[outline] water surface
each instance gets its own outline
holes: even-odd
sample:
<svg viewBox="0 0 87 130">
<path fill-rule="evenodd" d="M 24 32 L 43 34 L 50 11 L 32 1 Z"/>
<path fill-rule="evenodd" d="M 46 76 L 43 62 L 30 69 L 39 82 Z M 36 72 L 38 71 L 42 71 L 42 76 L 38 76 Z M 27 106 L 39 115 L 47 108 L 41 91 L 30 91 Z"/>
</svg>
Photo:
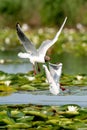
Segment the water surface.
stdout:
<svg viewBox="0 0 87 130">
<path fill-rule="evenodd" d="M 7 73 L 15 73 L 13 74 L 18 73 L 25 73 L 32 70 L 32 64 L 28 62 L 29 63 L 17 63 L 11 64 L 13 63 L 0 64 L 0 71 L 3 71 Z"/>
<path fill-rule="evenodd" d="M 61 105 L 72 104 L 76 104 L 83 107 L 84 105 L 84 107 L 87 106 L 87 88 L 85 87 L 81 88 L 77 87 L 73 87 L 73 88 L 68 90 L 67 88 L 66 92 L 60 92 L 60 94 L 56 95 L 57 96 L 50 94 L 49 90 L 47 91 L 39 91 L 23 92 L 24 91 L 20 92 L 14 93 L 7 96 L 1 96 L 0 99 L 0 104 L 34 104 L 38 105 L 36 104 L 41 105 Z"/>
<path fill-rule="evenodd" d="M 77 104 L 81 106 L 87 106 L 87 87 L 82 87 L 82 88 L 75 86 L 71 87 L 73 88 L 69 88 L 69 91 L 62 93 L 58 94 L 60 95 L 55 96 L 51 94 L 50 94 L 49 90 L 47 91 L 40 91 L 26 92 L 21 92 L 15 93 L 5 96 L 1 96 L 0 99 L 0 104 L 33 104 L 50 105 L 56 105 L 73 104 Z M 62 54 L 57 56 L 59 57 L 54 57 L 54 61 L 52 62 L 56 62 L 57 60 L 58 59 L 58 62 L 62 62 L 63 64 L 63 73 L 72 74 L 81 74 L 79 73 L 87 74 L 87 57 L 85 56 L 76 56 L 71 54 L 65 53 Z M 23 62 L 10 63 L 0 64 L 0 71 L 3 71 L 9 73 L 17 73 L 19 72 L 24 73 L 29 71 L 32 70 L 32 63 L 31 65 L 27 59 L 24 59 L 26 60 L 18 58 L 17 53 L 15 52 L 3 52 L 1 53 L 0 54 L 0 59 L 16 61 L 21 61 Z"/>
<path fill-rule="evenodd" d="M 4 52 L 0 52 L 0 60 L 4 60 L 7 62 L 3 64 L 0 64 L 0 71 L 3 71 L 7 73 L 21 73 L 19 72 L 24 73 L 25 73 L 32 70 L 32 65 L 29 61 L 28 59 L 22 59 L 18 57 L 18 52 L 14 51 L 8 51 Z M 12 62 L 9 62 L 10 61 Z"/>
<path fill-rule="evenodd" d="M 81 55 L 76 55 L 73 53 L 62 53 L 58 55 L 52 57 L 52 60 L 53 58 L 55 63 L 58 62 L 62 62 L 63 64 L 63 73 L 68 74 L 87 74 L 87 56 Z"/>
<path fill-rule="evenodd" d="M 73 54 L 69 53 L 63 53 L 59 54 L 55 55 L 57 56 L 53 55 L 55 56 L 51 56 L 52 60 L 52 63 L 61 62 L 63 63 L 63 73 L 68 74 L 87 74 L 87 56 L 76 55 L 72 53 Z M 15 64 L 11 63 L 5 64 L 1 65 L 3 64 L 0 64 L 0 70 L 6 72 L 11 73 L 24 72 L 22 73 L 32 70 L 32 65 L 29 61 L 28 59 L 24 59 L 18 58 L 17 54 L 19 53 L 15 51 L 14 52 L 10 52 L 8 51 L 6 52 L 0 52 L 0 59 L 9 60 L 16 61 L 20 61 L 20 62 Z"/>
</svg>

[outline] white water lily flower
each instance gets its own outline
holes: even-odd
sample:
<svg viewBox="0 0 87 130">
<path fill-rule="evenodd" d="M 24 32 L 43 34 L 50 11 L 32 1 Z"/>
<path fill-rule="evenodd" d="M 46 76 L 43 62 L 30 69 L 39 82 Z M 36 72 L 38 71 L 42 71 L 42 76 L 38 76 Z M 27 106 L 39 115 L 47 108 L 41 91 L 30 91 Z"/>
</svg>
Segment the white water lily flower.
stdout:
<svg viewBox="0 0 87 130">
<path fill-rule="evenodd" d="M 28 80 L 32 81 L 35 80 L 35 77 L 31 76 L 25 76 Z"/>
<path fill-rule="evenodd" d="M 71 41 L 73 41 L 73 38 L 71 34 L 69 37 L 68 35 L 68 40 Z"/>
<path fill-rule="evenodd" d="M 84 26 L 80 23 L 79 23 L 76 25 L 77 29 L 81 32 L 85 32 L 85 30 Z"/>
<path fill-rule="evenodd" d="M 5 42 L 6 44 L 10 44 L 10 38 L 8 36 L 6 39 L 5 37 Z"/>
<path fill-rule="evenodd" d="M 77 106 L 68 106 L 68 111 L 71 112 L 77 112 L 78 109 Z"/>
<path fill-rule="evenodd" d="M 46 112 L 48 111 L 43 111 L 44 114 L 48 113 Z"/>
<path fill-rule="evenodd" d="M 76 76 L 77 80 L 80 80 L 84 77 L 82 76 L 78 75 Z"/>
<path fill-rule="evenodd" d="M 41 34 L 43 34 L 44 33 L 42 28 L 40 28 L 39 30 L 38 28 L 38 33 Z"/>
<path fill-rule="evenodd" d="M 35 80 L 35 77 L 28 77 L 28 78 L 30 81 Z"/>
<path fill-rule="evenodd" d="M 24 23 L 22 26 L 22 30 L 24 31 L 28 31 L 29 27 L 28 24 Z"/>
<path fill-rule="evenodd" d="M 46 32 L 51 33 L 55 33 L 55 30 L 56 29 L 47 27 L 45 28 Z"/>
<path fill-rule="evenodd" d="M 39 40 L 39 37 L 38 36 L 34 36 L 33 38 L 33 42 L 36 44 L 33 45 L 38 44 Z"/>
<path fill-rule="evenodd" d="M 8 81 L 3 82 L 5 83 L 5 85 L 9 86 L 11 82 L 9 79 Z"/>
<path fill-rule="evenodd" d="M 82 43 L 82 47 L 87 47 L 87 44 L 86 43 Z"/>
<path fill-rule="evenodd" d="M 2 64 L 6 61 L 3 59 L 1 59 L 0 62 Z"/>
</svg>

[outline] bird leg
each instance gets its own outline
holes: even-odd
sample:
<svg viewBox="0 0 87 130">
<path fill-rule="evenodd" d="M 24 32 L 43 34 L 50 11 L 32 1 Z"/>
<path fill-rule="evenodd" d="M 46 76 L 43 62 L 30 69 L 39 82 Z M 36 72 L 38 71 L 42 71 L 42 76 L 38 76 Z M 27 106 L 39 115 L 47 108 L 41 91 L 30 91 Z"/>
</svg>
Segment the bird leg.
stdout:
<svg viewBox="0 0 87 130">
<path fill-rule="evenodd" d="M 67 88 L 62 87 L 61 83 L 60 85 L 60 89 L 63 91 L 67 90 L 65 89 Z"/>
<path fill-rule="evenodd" d="M 37 69 L 39 73 L 41 70 L 39 64 L 37 62 Z"/>
<path fill-rule="evenodd" d="M 33 65 L 34 75 L 38 74 L 36 73 L 36 69 L 35 65 Z"/>
<path fill-rule="evenodd" d="M 36 75 L 39 71 L 40 73 L 40 67 L 38 63 L 36 63 L 33 65 L 34 75 Z"/>
</svg>

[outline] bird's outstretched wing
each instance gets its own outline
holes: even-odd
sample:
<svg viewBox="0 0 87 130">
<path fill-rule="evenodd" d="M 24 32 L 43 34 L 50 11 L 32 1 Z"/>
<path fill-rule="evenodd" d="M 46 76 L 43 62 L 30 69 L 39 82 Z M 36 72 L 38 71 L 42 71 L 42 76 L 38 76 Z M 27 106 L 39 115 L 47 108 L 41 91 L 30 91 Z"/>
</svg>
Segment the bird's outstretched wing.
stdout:
<svg viewBox="0 0 87 130">
<path fill-rule="evenodd" d="M 66 22 L 67 18 L 68 17 L 66 17 L 61 27 L 54 38 L 55 39 L 43 41 L 41 45 L 38 50 L 39 53 L 45 56 L 46 53 L 49 48 L 57 41 L 60 34 Z"/>
<path fill-rule="evenodd" d="M 36 53 L 37 51 L 35 47 L 32 43 L 25 35 L 21 29 L 19 24 L 17 22 L 16 27 L 16 28 L 19 39 L 23 45 L 26 51 L 30 53 Z"/>
<path fill-rule="evenodd" d="M 49 63 L 49 66 L 50 72 L 52 76 L 56 83 L 58 83 L 59 82 L 62 71 L 62 63 L 56 64 Z"/>
<path fill-rule="evenodd" d="M 53 78 L 50 73 L 46 65 L 43 65 L 43 66 L 45 70 L 46 76 L 49 84 L 52 84 L 54 82 Z"/>
</svg>

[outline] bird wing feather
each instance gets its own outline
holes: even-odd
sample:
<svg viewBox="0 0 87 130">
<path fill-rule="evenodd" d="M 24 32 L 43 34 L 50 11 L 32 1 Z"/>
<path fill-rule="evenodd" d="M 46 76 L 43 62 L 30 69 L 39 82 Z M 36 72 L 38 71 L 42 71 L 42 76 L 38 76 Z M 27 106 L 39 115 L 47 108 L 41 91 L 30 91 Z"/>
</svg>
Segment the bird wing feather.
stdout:
<svg viewBox="0 0 87 130">
<path fill-rule="evenodd" d="M 17 22 L 16 27 L 16 28 L 19 39 L 23 45 L 25 49 L 28 53 L 37 53 L 37 51 L 35 47 L 32 43 L 25 35 L 21 29 L 19 24 Z"/>
<path fill-rule="evenodd" d="M 49 62 L 49 66 L 50 72 L 52 76 L 56 83 L 58 83 L 59 82 L 62 71 L 62 63 L 60 66 L 58 63 L 58 65 L 50 63 Z M 61 68 L 60 69 L 60 67 L 61 67 Z"/>
<path fill-rule="evenodd" d="M 50 73 L 47 67 L 45 66 L 47 65 L 43 65 L 45 69 L 46 76 L 49 83 L 50 84 L 52 84 L 54 82 L 53 78 Z"/>
<path fill-rule="evenodd" d="M 66 17 L 58 32 L 57 32 L 55 37 L 53 38 L 55 39 L 43 41 L 41 45 L 38 50 L 39 53 L 45 56 L 46 53 L 49 48 L 57 41 L 62 30 L 64 26 L 67 19 L 67 17 Z"/>
</svg>

